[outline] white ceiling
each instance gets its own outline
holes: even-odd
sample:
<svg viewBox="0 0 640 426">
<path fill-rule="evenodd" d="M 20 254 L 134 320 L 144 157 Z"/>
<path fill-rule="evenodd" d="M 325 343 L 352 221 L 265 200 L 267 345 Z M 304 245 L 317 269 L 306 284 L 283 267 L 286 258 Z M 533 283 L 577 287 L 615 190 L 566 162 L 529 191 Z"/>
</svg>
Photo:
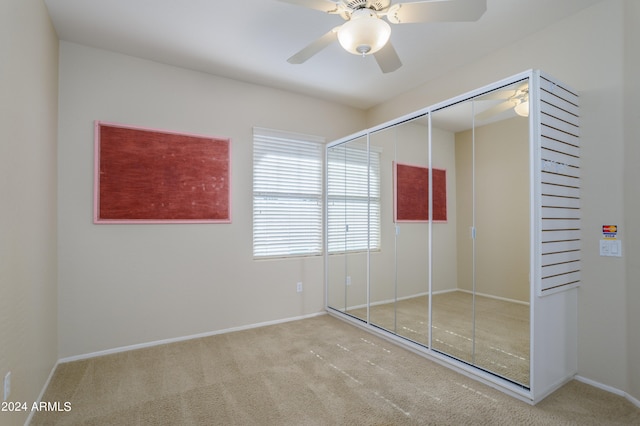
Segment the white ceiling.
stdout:
<svg viewBox="0 0 640 426">
<path fill-rule="evenodd" d="M 334 27 L 344 22 L 341 17 L 274 0 L 45 0 L 59 38 L 65 40 L 230 78 L 297 92 L 365 109 L 376 105 L 539 30 L 601 0 L 487 0 L 487 11 L 479 21 L 470 23 L 444 23 L 392 25 L 391 40 L 404 66 L 392 73 L 383 74 L 372 56 L 364 58 L 347 53 L 336 42 L 300 66 L 289 64 L 286 59 Z"/>
</svg>

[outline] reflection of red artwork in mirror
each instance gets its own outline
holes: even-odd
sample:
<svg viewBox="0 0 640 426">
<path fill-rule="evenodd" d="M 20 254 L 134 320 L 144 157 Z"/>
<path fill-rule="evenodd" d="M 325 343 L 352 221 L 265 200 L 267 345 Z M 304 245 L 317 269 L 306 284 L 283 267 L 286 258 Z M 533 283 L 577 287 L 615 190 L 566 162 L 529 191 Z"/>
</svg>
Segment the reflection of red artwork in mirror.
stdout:
<svg viewBox="0 0 640 426">
<path fill-rule="evenodd" d="M 429 220 L 429 168 L 398 163 L 394 163 L 395 192 L 394 197 L 394 218 L 396 222 L 421 222 Z M 433 222 L 443 222 L 447 220 L 446 197 L 446 170 L 433 168 L 432 172 L 433 180 Z"/>
<path fill-rule="evenodd" d="M 95 122 L 95 183 L 94 222 L 99 223 L 149 223 L 178 222 L 187 223 L 230 222 L 230 197 L 229 166 L 230 144 L 228 139 L 200 136 Z"/>
</svg>

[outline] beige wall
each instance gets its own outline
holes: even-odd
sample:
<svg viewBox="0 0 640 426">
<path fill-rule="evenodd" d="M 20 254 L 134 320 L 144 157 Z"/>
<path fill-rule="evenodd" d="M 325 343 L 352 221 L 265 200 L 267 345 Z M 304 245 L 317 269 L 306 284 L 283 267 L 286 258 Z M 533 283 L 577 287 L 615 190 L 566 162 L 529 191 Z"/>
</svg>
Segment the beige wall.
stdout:
<svg viewBox="0 0 640 426">
<path fill-rule="evenodd" d="M 632 142 L 630 135 L 637 135 L 637 117 L 627 113 L 627 123 L 624 127 L 624 103 L 635 105 L 638 97 L 626 92 L 626 82 L 637 92 L 638 51 L 637 46 L 638 30 L 632 28 L 640 18 L 637 5 L 631 0 L 605 0 L 510 46 L 509 46 L 370 110 L 368 116 L 369 127 L 376 124 L 531 68 L 541 69 L 577 90 L 581 96 L 581 113 L 583 238 L 582 285 L 579 290 L 578 374 L 592 380 L 631 393 L 632 397 L 639 399 L 640 372 L 637 366 L 627 367 L 638 358 L 640 336 L 637 332 L 638 314 L 629 312 L 638 304 L 637 267 L 624 267 L 637 257 L 638 243 L 624 245 L 629 250 L 622 259 L 599 257 L 598 245 L 602 224 L 620 224 L 627 215 L 628 223 L 637 219 L 637 201 L 629 201 L 635 188 L 625 186 L 624 182 L 638 182 L 640 178 L 635 158 L 629 156 L 625 167 L 625 148 L 637 154 L 637 148 L 629 147 Z M 625 35 L 636 41 L 625 46 Z M 630 225 L 635 232 L 629 236 L 638 237 L 637 229 Z M 621 238 L 630 240 L 623 229 Z M 627 70 L 626 81 L 622 77 Z M 625 270 L 631 274 L 628 279 Z"/>
<path fill-rule="evenodd" d="M 311 98 L 164 65 L 69 43 L 62 41 L 60 51 L 59 213 L 59 321 L 61 358 L 121 347 L 317 313 L 324 308 L 323 261 L 321 256 L 281 260 L 255 261 L 252 257 L 252 125 L 323 136 L 329 141 L 364 128 L 364 112 Z M 93 176 L 93 120 L 99 120 L 231 138 L 232 224 L 147 225 L 93 225 L 92 220 Z M 303 281 L 304 292 L 297 294 L 295 284 Z"/>
<path fill-rule="evenodd" d="M 42 1 L 7 0 L 0 2 L 0 51 L 2 55 L 0 70 L 0 339 L 0 397 L 2 393 L 2 379 L 9 370 L 12 374 L 10 400 L 31 403 L 37 398 L 57 358 L 56 217 L 56 157 L 58 40 Z M 23 424 L 28 413 L 12 413 L 0 412 L 0 425 Z"/>
<path fill-rule="evenodd" d="M 640 400 L 640 364 L 636 361 L 640 359 L 640 334 L 637 329 L 640 322 L 640 261 L 640 220 L 640 184 L 640 173 L 638 165 L 640 158 L 640 109 L 637 104 L 640 97 L 640 28 L 637 23 L 640 18 L 640 1 L 628 0 L 625 4 L 625 40 L 624 97 L 624 162 L 623 166 L 624 224 L 623 231 L 626 262 L 627 304 L 627 324 L 629 383 L 629 393 Z"/>
</svg>

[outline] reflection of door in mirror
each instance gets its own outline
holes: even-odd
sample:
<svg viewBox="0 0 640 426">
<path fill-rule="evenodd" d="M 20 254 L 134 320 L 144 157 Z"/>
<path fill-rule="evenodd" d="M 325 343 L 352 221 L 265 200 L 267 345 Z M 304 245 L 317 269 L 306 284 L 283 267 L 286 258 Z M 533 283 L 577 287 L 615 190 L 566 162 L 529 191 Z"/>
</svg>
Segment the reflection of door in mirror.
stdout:
<svg viewBox="0 0 640 426">
<path fill-rule="evenodd" d="M 329 307 L 342 311 L 362 320 L 367 321 L 367 276 L 368 250 L 380 246 L 376 236 L 369 233 L 369 222 L 375 222 L 379 214 L 375 201 L 376 195 L 379 191 L 374 184 L 376 171 L 377 155 L 369 153 L 365 137 L 360 137 L 345 143 L 329 148 L 327 154 L 327 248 L 328 252 L 327 265 L 327 303 Z"/>
</svg>

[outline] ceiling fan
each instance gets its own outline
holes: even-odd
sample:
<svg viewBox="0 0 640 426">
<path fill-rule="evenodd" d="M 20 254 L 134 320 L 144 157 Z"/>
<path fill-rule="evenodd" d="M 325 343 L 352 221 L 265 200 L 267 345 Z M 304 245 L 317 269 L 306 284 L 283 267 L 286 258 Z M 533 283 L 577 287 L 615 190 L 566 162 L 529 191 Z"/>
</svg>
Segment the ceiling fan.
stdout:
<svg viewBox="0 0 640 426">
<path fill-rule="evenodd" d="M 480 97 L 478 100 L 489 101 L 500 100 L 503 101 L 486 110 L 477 114 L 476 119 L 481 120 L 485 120 L 490 118 L 510 109 L 513 109 L 517 115 L 524 117 L 528 117 L 529 113 L 529 87 L 528 83 L 524 83 L 513 89 L 499 90 Z"/>
<path fill-rule="evenodd" d="M 458 21 L 477 21 L 486 10 L 486 0 L 431 0 L 392 4 L 391 0 L 279 0 L 282 2 L 294 4 L 331 14 L 339 15 L 348 22 L 334 28 L 289 58 L 287 62 L 300 65 L 336 40 L 350 53 L 363 56 L 370 55 L 374 56 L 383 73 L 387 73 L 397 70 L 402 64 L 393 46 L 389 41 L 391 29 L 387 21 L 394 24 Z"/>
</svg>

